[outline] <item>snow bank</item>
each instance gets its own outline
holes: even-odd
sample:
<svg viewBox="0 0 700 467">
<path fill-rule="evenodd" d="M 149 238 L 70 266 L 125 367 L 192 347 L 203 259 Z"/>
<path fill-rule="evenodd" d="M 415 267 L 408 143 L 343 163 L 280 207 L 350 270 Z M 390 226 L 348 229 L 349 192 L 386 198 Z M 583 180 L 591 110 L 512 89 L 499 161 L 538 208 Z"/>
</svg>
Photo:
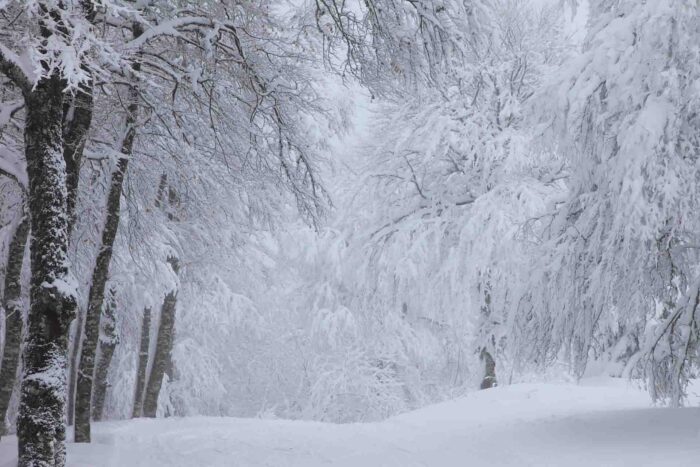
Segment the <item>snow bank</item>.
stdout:
<svg viewBox="0 0 700 467">
<path fill-rule="evenodd" d="M 626 466 L 696 466 L 700 457 L 700 410 L 696 408 L 672 409 L 650 407 L 648 395 L 620 380 L 596 379 L 579 384 L 522 384 L 473 393 L 466 397 L 398 416 L 381 423 L 337 425 L 312 422 L 225 418 L 145 419 L 95 424 L 92 445 L 69 444 L 69 467 L 117 467 L 237 466 L 304 467 L 327 466 L 355 467 L 482 466 Z M 14 467 L 15 439 L 7 436 L 0 444 L 0 467 Z M 700 399 L 696 393 L 693 403 Z"/>
</svg>

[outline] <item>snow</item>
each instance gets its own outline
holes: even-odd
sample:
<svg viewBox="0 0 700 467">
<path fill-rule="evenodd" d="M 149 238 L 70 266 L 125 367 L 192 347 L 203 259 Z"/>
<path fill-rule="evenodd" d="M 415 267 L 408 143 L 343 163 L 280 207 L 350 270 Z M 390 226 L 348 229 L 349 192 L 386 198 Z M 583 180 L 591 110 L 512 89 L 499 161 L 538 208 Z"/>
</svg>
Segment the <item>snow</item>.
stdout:
<svg viewBox="0 0 700 467">
<path fill-rule="evenodd" d="M 94 424 L 92 444 L 68 444 L 69 467 L 251 466 L 298 467 L 332 466 L 340 467 L 497 466 L 635 466 L 695 466 L 700 455 L 700 408 L 671 409 L 650 407 L 648 394 L 623 380 L 600 378 L 585 381 L 581 384 L 555 383 L 521 384 L 472 393 L 465 397 L 401 415 L 380 423 L 336 424 L 281 420 L 196 417 L 190 418 L 142 419 Z M 0 467 L 14 467 L 15 437 L 5 437 L 0 444 Z M 696 393 L 691 403 L 696 404 L 700 399 Z"/>
</svg>

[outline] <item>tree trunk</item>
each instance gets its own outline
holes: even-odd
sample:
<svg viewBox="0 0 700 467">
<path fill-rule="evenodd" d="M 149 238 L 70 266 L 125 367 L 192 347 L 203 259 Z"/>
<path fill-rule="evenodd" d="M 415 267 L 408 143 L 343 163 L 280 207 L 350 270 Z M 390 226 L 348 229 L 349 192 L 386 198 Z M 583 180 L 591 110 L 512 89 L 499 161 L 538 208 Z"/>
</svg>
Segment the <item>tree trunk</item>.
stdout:
<svg viewBox="0 0 700 467">
<path fill-rule="evenodd" d="M 104 300 L 106 282 L 108 278 L 114 243 L 119 224 L 121 199 L 124 179 L 133 148 L 136 132 L 136 123 L 139 93 L 137 85 L 133 77 L 134 84 L 129 85 L 127 100 L 128 104 L 125 122 L 125 133 L 120 149 L 123 156 L 118 160 L 116 169 L 112 173 L 106 208 L 106 219 L 102 234 L 102 239 L 92 276 L 92 280 L 88 298 L 88 304 L 85 318 L 84 337 L 81 348 L 76 389 L 74 435 L 75 442 L 90 442 L 90 420 L 95 358 L 99 334 L 101 314 Z M 138 72 L 139 66 L 138 62 L 133 64 L 133 69 Z M 136 29 L 133 36 L 138 37 Z"/>
<path fill-rule="evenodd" d="M 26 110 L 24 137 L 29 186 L 28 195 L 32 234 L 30 243 L 31 281 L 27 340 L 24 355 L 24 367 L 17 423 L 20 467 L 40 466 L 61 467 L 65 466 L 65 420 L 64 413 L 66 394 L 66 359 L 69 328 L 77 306 L 73 281 L 69 274 L 67 258 L 68 234 L 66 179 L 62 131 L 64 82 L 57 71 L 50 76 L 39 80 L 34 87 L 24 91 Z"/>
<path fill-rule="evenodd" d="M 486 279 L 483 284 L 484 296 L 484 301 L 481 308 L 481 313 L 480 334 L 487 333 L 488 338 L 486 344 L 481 348 L 480 355 L 480 359 L 484 364 L 484 375 L 480 387 L 481 390 L 495 387 L 497 383 L 495 370 L 496 364 L 492 354 L 486 349 L 492 349 L 495 353 L 496 343 L 493 328 L 497 323 L 493 321 L 491 306 L 491 295 L 490 270 L 485 273 Z"/>
<path fill-rule="evenodd" d="M 63 149 L 63 156 L 66 166 L 66 176 L 68 233 L 69 243 L 76 218 L 76 213 L 78 190 L 80 175 L 80 167 L 94 111 L 94 82 L 92 78 L 92 72 L 89 67 L 83 65 L 81 70 L 91 77 L 83 83 L 78 91 L 64 102 L 63 127 L 64 144 Z M 96 4 L 93 0 L 79 0 L 84 17 L 94 25 L 97 11 Z"/>
<path fill-rule="evenodd" d="M 497 386 L 496 374 L 495 371 L 496 365 L 495 361 L 490 353 L 486 349 L 482 349 L 480 356 L 481 360 L 484 362 L 484 366 L 485 370 L 483 379 L 480 386 L 480 389 L 488 389 Z"/>
<path fill-rule="evenodd" d="M 163 377 L 171 361 L 173 343 L 175 319 L 177 299 L 177 290 L 172 290 L 165 297 L 162 307 L 155 352 L 150 374 L 144 398 L 143 411 L 143 416 L 153 418 L 156 416 L 159 393 L 162 385 Z M 176 274 L 179 272 L 179 264 L 177 258 L 171 257 L 167 259 Z"/>
<path fill-rule="evenodd" d="M 6 433 L 5 419 L 13 390 L 17 381 L 17 371 L 19 364 L 23 323 L 23 309 L 21 301 L 21 275 L 24 259 L 25 249 L 30 226 L 29 216 L 23 213 L 19 223 L 10 242 L 4 284 L 3 306 L 5 313 L 5 343 L 0 366 L 0 424 L 0 437 Z"/>
<path fill-rule="evenodd" d="M 82 314 L 78 309 L 77 317 L 75 321 L 70 355 L 69 378 L 67 393 L 67 425 L 73 425 L 74 421 L 74 408 L 77 377 L 79 359 L 84 322 Z"/>
<path fill-rule="evenodd" d="M 66 166 L 67 209 L 68 225 L 68 236 L 70 244 L 77 217 L 77 202 L 81 163 L 94 111 L 94 83 L 91 70 L 84 66 L 83 71 L 90 76 L 79 91 L 64 103 L 63 127 L 64 143 L 63 156 Z M 84 319 L 79 309 L 72 339 L 69 341 L 70 355 L 67 412 L 68 424 L 72 426 L 74 417 L 74 407 L 78 365 L 78 359 L 81 346 Z M 80 0 L 80 4 L 87 20 L 94 24 L 96 13 L 95 5 L 92 1 Z"/>
<path fill-rule="evenodd" d="M 70 239 L 76 220 L 76 213 L 80 167 L 85 145 L 92 119 L 94 103 L 93 98 L 93 85 L 91 79 L 74 96 L 68 97 L 64 107 L 63 127 L 64 143 L 63 155 L 66 166 L 67 212 L 69 229 L 68 234 Z"/>
<path fill-rule="evenodd" d="M 108 385 L 107 380 L 109 369 L 111 363 L 115 348 L 119 341 L 116 332 L 115 314 L 116 306 L 116 298 L 114 289 L 111 289 L 104 306 L 104 316 L 102 322 L 102 332 L 100 336 L 99 347 L 99 355 L 98 364 L 95 373 L 95 386 L 93 398 L 92 418 L 98 421 L 102 419 L 106 394 Z"/>
<path fill-rule="evenodd" d="M 100 320 L 104 298 L 105 285 L 108 277 L 114 241 L 119 223 L 119 215 L 123 176 L 128 162 L 128 158 L 121 158 L 115 171 L 112 176 L 107 206 L 107 217 L 103 231 L 101 244 L 92 277 L 92 284 L 90 288 L 84 328 L 84 336 L 81 348 L 77 380 L 75 400 L 75 442 L 90 442 L 90 418 L 95 356 L 99 336 Z"/>
<path fill-rule="evenodd" d="M 142 326 L 138 366 L 132 418 L 137 418 L 142 416 L 144 395 L 144 391 L 146 384 L 146 374 L 148 362 L 150 343 L 150 330 L 151 308 L 147 307 L 144 310 Z"/>
<path fill-rule="evenodd" d="M 63 129 L 64 141 L 63 155 L 66 167 L 67 209 L 69 244 L 75 226 L 77 211 L 78 186 L 80 175 L 80 167 L 88 132 L 90 127 L 93 113 L 93 90 L 92 79 L 87 83 L 85 91 L 77 92 L 75 96 L 68 97 L 64 105 Z M 78 363 L 83 326 L 83 318 L 80 312 L 75 323 L 70 356 L 67 410 L 68 424 L 73 425 L 74 408 Z"/>
<path fill-rule="evenodd" d="M 170 352 L 166 364 L 164 373 L 167 377 L 168 385 L 174 384 L 176 375 L 174 363 L 172 359 L 172 352 Z M 171 399 L 169 404 L 166 407 L 164 415 L 166 417 L 176 416 L 177 412 L 177 407 L 175 407 L 175 402 Z M 174 342 L 176 336 L 173 328 L 173 332 L 171 337 L 171 341 Z"/>
</svg>

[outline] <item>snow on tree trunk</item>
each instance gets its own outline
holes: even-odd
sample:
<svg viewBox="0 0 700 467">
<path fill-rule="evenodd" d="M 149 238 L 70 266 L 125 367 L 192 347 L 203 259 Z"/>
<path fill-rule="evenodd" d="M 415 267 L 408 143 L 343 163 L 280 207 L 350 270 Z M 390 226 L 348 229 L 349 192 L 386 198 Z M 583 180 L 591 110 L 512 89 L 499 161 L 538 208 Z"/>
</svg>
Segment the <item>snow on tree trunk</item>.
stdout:
<svg viewBox="0 0 700 467">
<path fill-rule="evenodd" d="M 106 218 L 100 247 L 93 272 L 85 320 L 84 337 L 82 345 L 76 388 L 74 438 L 76 442 L 90 442 L 90 416 L 96 353 L 100 327 L 100 321 L 105 294 L 105 286 L 108 278 L 114 243 L 119 225 L 122 192 L 124 179 L 132 153 L 136 132 L 136 121 L 139 103 L 139 91 L 136 83 L 128 86 L 128 103 L 125 124 L 125 133 L 121 146 L 121 154 L 111 178 L 106 207 Z M 134 36 L 138 38 L 140 28 L 135 27 Z M 133 69 L 138 72 L 139 65 L 135 62 Z"/>
<path fill-rule="evenodd" d="M 487 389 L 495 387 L 497 384 L 495 369 L 496 367 L 495 361 L 490 353 L 486 349 L 482 349 L 480 356 L 481 359 L 484 364 L 484 376 L 479 389 Z"/>
<path fill-rule="evenodd" d="M 78 309 L 77 317 L 75 321 L 70 354 L 69 379 L 67 393 L 67 421 L 68 425 L 73 425 L 74 421 L 74 409 L 78 364 L 79 360 L 81 339 L 83 330 L 84 321 L 83 314 Z"/>
<path fill-rule="evenodd" d="M 80 166 L 87 136 L 92 120 L 94 106 L 92 81 L 91 80 L 64 105 L 64 124 L 63 128 L 64 140 L 63 156 L 66 164 L 67 210 L 69 229 L 68 234 L 70 238 L 76 219 L 76 209 L 79 179 L 80 175 Z"/>
<path fill-rule="evenodd" d="M 76 212 L 78 189 L 80 174 L 80 166 L 89 128 L 92 120 L 93 108 L 92 84 L 90 81 L 85 91 L 79 92 L 72 96 L 69 101 L 64 104 L 64 122 L 63 126 L 64 142 L 63 154 L 66 166 L 67 206 L 69 243 L 71 238 L 76 219 Z M 80 313 L 74 326 L 75 330 L 73 334 L 69 371 L 67 413 L 69 426 L 73 424 L 75 394 L 77 377 L 78 361 L 83 325 L 82 313 Z"/>
<path fill-rule="evenodd" d="M 479 328 L 478 332 L 482 341 L 482 345 L 479 356 L 484 365 L 484 375 L 479 389 L 488 389 L 496 386 L 497 384 L 495 369 L 496 365 L 492 352 L 495 353 L 496 341 L 494 334 L 494 328 L 497 324 L 493 317 L 492 308 L 492 297 L 491 272 L 486 272 L 480 279 L 484 282 L 479 285 L 479 290 L 483 290 L 483 302 L 481 306 Z"/>
<path fill-rule="evenodd" d="M 23 323 L 23 309 L 21 299 L 21 275 L 30 224 L 29 216 L 24 214 L 16 228 L 10 244 L 5 275 L 3 306 L 5 313 L 5 341 L 0 368 L 0 424 L 0 437 L 7 432 L 4 424 L 13 390 L 17 381 L 17 371 L 19 364 Z"/>
<path fill-rule="evenodd" d="M 40 79 L 33 88 L 25 91 L 26 117 L 24 134 L 29 190 L 29 205 L 32 235 L 30 245 L 31 272 L 30 307 L 28 319 L 28 332 L 24 356 L 24 367 L 17 423 L 19 454 L 19 466 L 61 467 L 65 465 L 65 435 L 66 363 L 69 328 L 75 313 L 77 303 L 74 282 L 69 273 L 67 258 L 68 232 L 66 169 L 62 155 L 63 151 L 62 120 L 65 83 L 57 71 Z"/>
<path fill-rule="evenodd" d="M 173 344 L 177 298 L 177 288 L 166 294 L 161 310 L 160 320 L 156 345 L 151 371 L 149 376 L 143 403 L 143 415 L 146 417 L 155 418 L 158 405 L 158 399 L 164 375 L 170 364 Z M 168 260 L 176 275 L 179 270 L 179 262 L 177 258 L 170 256 Z"/>
<path fill-rule="evenodd" d="M 68 223 L 68 235 L 70 243 L 76 220 L 76 213 L 81 163 L 94 112 L 94 82 L 92 76 L 84 82 L 79 90 L 64 103 L 63 129 L 64 141 L 63 157 L 66 164 L 67 209 Z M 69 426 L 73 424 L 75 395 L 77 381 L 78 359 L 80 353 L 84 319 L 79 310 L 73 334 L 70 358 L 67 413 Z M 80 5 L 85 16 L 89 22 L 94 23 L 96 12 L 95 5 L 91 2 L 82 0 Z M 91 71 L 83 65 L 83 70 L 86 74 L 91 76 Z"/>
<path fill-rule="evenodd" d="M 141 333 L 138 368 L 137 372 L 135 393 L 132 417 L 136 418 L 142 415 L 144 395 L 144 391 L 146 383 L 146 374 L 148 362 L 150 342 L 150 332 L 151 310 L 148 306 L 144 310 Z"/>
<path fill-rule="evenodd" d="M 121 158 L 113 175 L 108 197 L 107 216 L 101 244 L 92 278 L 92 283 L 89 294 L 88 306 L 85 318 L 84 337 L 81 350 L 76 389 L 75 410 L 75 442 L 90 442 L 90 419 L 93 379 L 95 364 L 95 355 L 99 336 L 100 320 L 104 298 L 105 286 L 108 276 L 114 241 L 119 223 L 120 200 L 122 191 L 122 183 L 128 162 L 128 158 Z"/>
<path fill-rule="evenodd" d="M 116 293 L 114 289 L 111 289 L 103 310 L 104 314 L 102 322 L 102 331 L 100 335 L 98 362 L 95 372 L 95 377 L 92 414 L 94 420 L 102 420 L 105 400 L 108 385 L 107 380 L 109 369 L 111 363 L 115 348 L 119 340 L 116 334 L 115 314 L 116 306 Z"/>
</svg>

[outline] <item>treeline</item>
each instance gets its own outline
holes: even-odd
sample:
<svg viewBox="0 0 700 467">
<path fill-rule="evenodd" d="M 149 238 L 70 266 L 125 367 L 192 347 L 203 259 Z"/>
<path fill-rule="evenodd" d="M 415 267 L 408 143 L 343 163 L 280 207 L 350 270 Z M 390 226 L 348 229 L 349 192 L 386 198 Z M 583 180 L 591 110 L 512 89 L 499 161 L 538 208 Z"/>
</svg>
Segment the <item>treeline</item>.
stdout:
<svg viewBox="0 0 700 467">
<path fill-rule="evenodd" d="M 5 261 L 2 295 L 4 341 L 0 374 L 0 417 L 17 427 L 20 466 L 65 466 L 66 422 L 74 424 L 76 442 L 90 442 L 90 422 L 111 415 L 272 413 L 293 417 L 348 421 L 378 418 L 470 390 L 563 371 L 581 377 L 598 364 L 614 375 L 645 378 L 655 398 L 681 404 L 688 380 L 696 375 L 698 356 L 697 160 L 700 154 L 699 11 L 696 0 L 640 3 L 632 0 L 588 1 L 588 34 L 581 44 L 568 36 L 561 6 L 534 8 L 525 0 L 480 0 L 244 1 L 0 0 L 0 175 Z M 344 110 L 330 89 L 345 79 L 375 99 L 366 140 L 355 145 L 354 159 L 333 174 L 325 166 L 331 140 L 348 129 Z"/>
</svg>

